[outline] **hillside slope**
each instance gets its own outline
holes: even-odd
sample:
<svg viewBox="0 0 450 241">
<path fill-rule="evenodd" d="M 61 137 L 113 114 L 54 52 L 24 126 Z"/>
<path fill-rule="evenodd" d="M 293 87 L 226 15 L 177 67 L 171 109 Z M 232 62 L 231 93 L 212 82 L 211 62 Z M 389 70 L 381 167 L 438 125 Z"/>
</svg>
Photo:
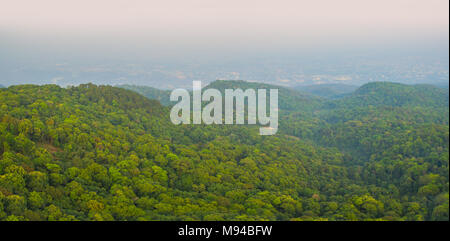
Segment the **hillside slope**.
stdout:
<svg viewBox="0 0 450 241">
<path fill-rule="evenodd" d="M 162 105 L 168 106 L 173 104 L 174 103 L 170 101 L 170 95 L 171 91 L 167 90 L 162 90 L 155 88 L 146 86 L 126 85 L 121 85 L 117 86 L 117 87 L 126 89 L 131 90 L 144 96 L 150 99 L 158 100 Z"/>
</svg>

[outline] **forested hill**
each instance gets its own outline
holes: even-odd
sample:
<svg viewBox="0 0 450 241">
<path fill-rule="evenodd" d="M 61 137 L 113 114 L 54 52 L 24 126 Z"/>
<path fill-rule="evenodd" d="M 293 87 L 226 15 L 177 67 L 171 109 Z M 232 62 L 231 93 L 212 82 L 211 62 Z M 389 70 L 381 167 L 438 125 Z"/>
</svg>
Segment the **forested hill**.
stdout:
<svg viewBox="0 0 450 241">
<path fill-rule="evenodd" d="M 392 110 L 379 113 L 377 108 L 363 113 L 351 108 L 344 116 L 329 110 L 318 110 L 308 118 L 302 118 L 303 112 L 289 114 L 279 126 L 284 128 L 275 136 L 259 136 L 256 127 L 241 125 L 173 125 L 169 119 L 169 108 L 131 91 L 113 87 L 88 84 L 65 89 L 54 85 L 37 86 L 23 85 L 0 89 L 0 220 L 449 220 L 448 124 L 435 122 L 435 116 L 423 113 L 428 118 L 419 122 L 417 118 L 399 119 Z M 340 118 L 336 125 L 327 119 Z M 406 105 L 402 110 L 411 111 Z"/>
<path fill-rule="evenodd" d="M 416 106 L 427 107 L 448 107 L 449 103 L 449 94 L 448 90 L 430 85 L 407 85 L 389 82 L 372 82 L 362 86 L 349 96 L 340 100 L 335 101 L 333 104 L 341 107 L 350 107 L 359 106 L 363 107 L 372 106 L 390 106 L 395 107 L 408 106 L 412 107 Z"/>
<path fill-rule="evenodd" d="M 348 85 L 327 84 L 310 86 L 301 86 L 294 89 L 273 85 L 253 82 L 226 80 L 217 80 L 203 88 L 214 88 L 219 90 L 223 93 L 225 89 L 235 89 L 239 88 L 244 89 L 279 89 L 279 107 L 283 110 L 294 111 L 312 109 L 317 110 L 323 107 L 340 108 L 349 108 L 375 106 L 382 107 L 380 106 L 400 107 L 404 106 L 413 107 L 448 107 L 449 103 L 449 94 L 448 89 L 423 84 L 417 85 L 408 85 L 390 82 L 372 82 L 359 87 Z M 136 92 L 150 99 L 154 99 L 159 101 L 164 105 L 168 106 L 174 104 L 170 99 L 170 91 L 157 89 L 152 87 L 127 85 L 122 85 L 117 87 L 128 89 Z M 319 97 L 324 97 L 330 99 L 328 101 Z"/>
<path fill-rule="evenodd" d="M 429 85 L 407 85 L 388 82 L 372 82 L 362 86 L 353 93 L 343 98 L 326 101 L 322 108 L 316 110 L 313 115 L 306 119 L 303 112 L 295 112 L 283 117 L 281 127 L 287 133 L 306 139 L 311 139 L 316 143 L 321 143 L 321 145 L 338 147 L 342 151 L 350 154 L 358 160 L 368 160 L 376 156 L 383 157 L 397 153 L 405 156 L 406 154 L 417 157 L 417 154 L 410 154 L 418 149 L 435 146 L 436 140 L 430 140 L 437 137 L 447 140 L 449 117 L 449 95 L 447 90 Z M 406 150 L 407 146 L 414 142 L 423 147 Z M 422 154 L 430 154 L 431 150 L 426 150 Z M 445 148 L 449 147 L 447 143 L 443 141 Z M 428 138 L 429 142 L 423 143 Z"/>
</svg>

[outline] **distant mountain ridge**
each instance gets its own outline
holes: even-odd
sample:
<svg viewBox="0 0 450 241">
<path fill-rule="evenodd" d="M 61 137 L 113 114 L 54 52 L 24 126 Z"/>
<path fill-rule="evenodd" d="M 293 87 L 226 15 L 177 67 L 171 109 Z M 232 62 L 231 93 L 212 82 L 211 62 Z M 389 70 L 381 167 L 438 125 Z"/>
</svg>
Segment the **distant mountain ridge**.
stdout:
<svg viewBox="0 0 450 241">
<path fill-rule="evenodd" d="M 333 99 L 342 97 L 347 94 L 354 92 L 357 88 L 358 90 L 358 86 L 354 85 L 338 84 L 317 84 L 319 85 L 314 85 L 298 86 L 294 87 L 294 89 L 322 97 L 327 98 Z"/>
<path fill-rule="evenodd" d="M 372 82 L 362 86 L 348 96 L 334 102 L 334 105 L 341 106 L 389 106 L 397 107 L 398 106 L 412 106 L 435 107 L 444 107 L 449 105 L 449 94 L 447 90 L 430 85 L 426 85 L 422 84 L 418 85 L 407 85 L 398 83 L 386 82 Z"/>
<path fill-rule="evenodd" d="M 308 93 L 297 91 L 296 90 L 280 86 L 262 83 L 256 82 L 250 82 L 239 80 L 217 80 L 204 87 L 204 89 L 211 88 L 217 89 L 222 92 L 226 89 L 235 89 L 239 88 L 244 90 L 247 89 L 278 89 L 279 103 L 279 108 L 283 110 L 293 111 L 294 110 L 310 110 L 318 107 L 322 104 L 323 100 L 321 97 L 315 96 Z"/>
<path fill-rule="evenodd" d="M 170 98 L 170 91 L 168 90 L 163 90 L 147 86 L 127 85 L 121 85 L 117 86 L 117 87 L 130 90 L 142 95 L 150 99 L 158 100 L 161 104 L 166 106 L 171 105 Z"/>
<path fill-rule="evenodd" d="M 202 88 L 204 90 L 211 88 L 217 89 L 223 93 L 225 89 L 235 89 L 239 88 L 244 90 L 247 89 L 279 89 L 279 108 L 285 110 L 312 109 L 309 107 L 318 107 L 323 101 L 320 97 L 288 88 L 269 84 L 253 82 L 230 80 L 217 80 Z M 116 87 L 118 87 L 131 90 L 151 99 L 159 100 L 163 105 L 168 106 L 175 104 L 175 102 L 170 102 L 170 95 L 171 91 L 167 90 L 161 90 L 156 88 L 144 86 L 121 85 Z M 192 91 L 190 88 L 188 91 Z"/>
<path fill-rule="evenodd" d="M 351 85 L 329 84 L 295 87 L 295 89 L 263 83 L 231 80 L 217 80 L 202 88 L 204 89 L 213 88 L 223 91 L 226 89 L 234 89 L 238 88 L 245 89 L 279 89 L 279 103 L 280 109 L 292 111 L 303 110 L 320 109 L 324 104 L 330 108 L 356 106 L 362 107 L 367 106 L 390 106 L 394 107 L 403 106 L 444 107 L 449 105 L 449 94 L 447 89 L 425 84 L 409 85 L 391 82 L 370 82 L 358 88 Z M 154 99 L 160 101 L 163 105 L 168 106 L 174 104 L 170 99 L 170 90 L 162 90 L 146 86 L 122 85 L 118 87 L 134 91 L 150 99 Z"/>
</svg>

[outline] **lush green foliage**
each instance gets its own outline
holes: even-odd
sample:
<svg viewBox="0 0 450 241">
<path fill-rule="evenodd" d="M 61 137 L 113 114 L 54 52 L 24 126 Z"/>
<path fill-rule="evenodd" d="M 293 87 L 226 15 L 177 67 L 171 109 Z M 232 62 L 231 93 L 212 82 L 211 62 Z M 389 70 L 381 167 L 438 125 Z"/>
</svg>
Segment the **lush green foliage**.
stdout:
<svg viewBox="0 0 450 241">
<path fill-rule="evenodd" d="M 195 125 L 175 126 L 169 122 L 169 108 L 127 90 L 106 86 L 83 85 L 66 89 L 53 85 L 39 86 L 25 85 L 0 89 L 0 220 L 449 220 L 448 167 L 448 100 L 441 105 L 432 100 L 408 101 L 406 105 L 374 105 L 363 109 L 348 96 L 348 105 L 334 103 L 286 89 L 280 90 L 282 113 L 279 133 L 275 136 L 259 136 L 257 126 L 209 125 Z M 255 83 L 222 81 L 210 87 L 220 88 L 224 87 L 257 88 Z M 433 94 L 422 98 L 442 98 Z"/>
</svg>

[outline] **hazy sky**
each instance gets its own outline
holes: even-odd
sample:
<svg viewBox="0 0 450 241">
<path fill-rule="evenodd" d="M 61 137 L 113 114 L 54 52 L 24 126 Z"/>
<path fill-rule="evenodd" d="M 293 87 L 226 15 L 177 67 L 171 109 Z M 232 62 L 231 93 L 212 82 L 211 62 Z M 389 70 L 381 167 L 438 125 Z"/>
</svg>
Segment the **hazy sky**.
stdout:
<svg viewBox="0 0 450 241">
<path fill-rule="evenodd" d="M 286 45 L 298 46 L 325 43 L 340 43 L 393 41 L 409 39 L 420 41 L 448 36 L 449 0 L 330 0 L 201 0 L 96 0 L 0 0 L 0 33 L 21 36 L 33 36 L 35 41 L 54 42 L 71 40 L 78 43 L 103 44 L 130 44 L 141 45 L 152 44 L 162 47 L 185 47 L 201 45 L 209 47 L 232 48 L 236 46 L 246 47 L 266 47 Z"/>
<path fill-rule="evenodd" d="M 291 70 L 283 70 L 286 74 L 295 75 L 294 71 L 302 72 L 303 63 L 311 63 L 310 57 L 325 56 L 325 60 L 316 64 L 320 70 L 327 68 L 329 62 L 342 63 L 341 57 L 350 58 L 352 54 L 365 55 L 364 61 L 369 61 L 375 54 L 379 63 L 385 57 L 396 64 L 396 59 L 386 55 L 395 55 L 402 59 L 420 56 L 421 62 L 408 62 L 419 65 L 432 63 L 423 56 L 434 55 L 433 61 L 440 66 L 440 70 L 421 68 L 424 72 L 433 74 L 439 72 L 448 75 L 448 66 L 449 16 L 449 0 L 158 0 L 0 0 L 0 83 L 8 83 L 14 80 L 27 80 L 66 79 L 69 83 L 71 76 L 78 76 L 82 70 L 74 70 L 76 63 L 90 66 L 109 65 L 119 65 L 140 63 L 151 67 L 142 67 L 142 71 L 159 71 L 159 63 L 167 66 L 181 61 L 190 66 L 185 68 L 173 67 L 176 76 L 183 76 L 177 72 L 185 72 L 186 79 L 203 78 L 203 72 L 212 72 L 204 78 L 211 79 L 222 76 L 221 72 L 234 73 L 240 67 L 238 77 L 249 78 L 247 73 L 257 73 L 250 76 L 264 76 L 268 79 L 285 78 L 280 76 L 280 68 L 292 64 Z M 103 76 L 104 81 L 114 78 L 125 78 L 118 73 Z M 62 72 L 54 68 L 62 64 L 72 64 Z M 279 59 L 278 65 L 270 64 L 273 56 Z M 289 59 L 303 57 L 306 62 L 297 62 Z M 77 79 L 97 79 L 87 74 Z M 137 70 L 130 69 L 123 70 L 132 76 Z M 417 74 L 417 70 L 405 66 L 401 67 Z M 331 52 L 339 58 L 326 58 Z M 109 72 L 118 71 L 116 67 L 110 67 Z M 233 63 L 232 67 L 226 67 L 227 61 Z M 155 81 L 161 79 L 158 74 L 154 76 Z M 334 69 L 345 69 L 337 65 Z M 355 71 L 354 76 L 363 73 Z M 252 62 L 251 72 L 248 62 Z M 354 60 L 361 64 L 361 59 Z"/>
</svg>

